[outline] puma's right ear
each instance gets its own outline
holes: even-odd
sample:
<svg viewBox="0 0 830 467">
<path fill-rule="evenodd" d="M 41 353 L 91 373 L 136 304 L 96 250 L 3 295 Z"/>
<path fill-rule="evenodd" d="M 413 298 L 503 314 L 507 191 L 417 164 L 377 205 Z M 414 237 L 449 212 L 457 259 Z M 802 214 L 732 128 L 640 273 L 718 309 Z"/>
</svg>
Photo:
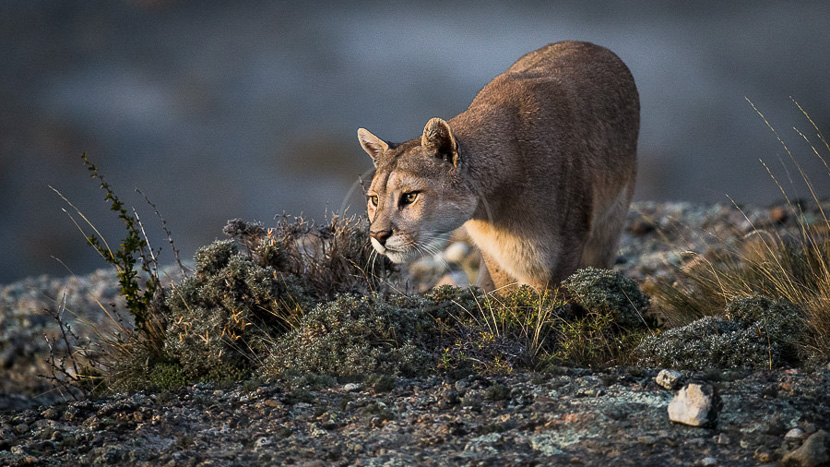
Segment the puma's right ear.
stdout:
<svg viewBox="0 0 830 467">
<path fill-rule="evenodd" d="M 360 128 L 358 131 L 358 137 L 362 147 L 371 157 L 376 166 L 378 159 L 389 147 L 388 143 L 380 139 L 364 128 Z"/>
<path fill-rule="evenodd" d="M 443 159 L 448 160 L 457 168 L 460 163 L 458 145 L 448 123 L 440 118 L 436 117 L 429 120 L 424 129 L 421 140 L 422 147 L 434 151 L 437 155 Z"/>
</svg>

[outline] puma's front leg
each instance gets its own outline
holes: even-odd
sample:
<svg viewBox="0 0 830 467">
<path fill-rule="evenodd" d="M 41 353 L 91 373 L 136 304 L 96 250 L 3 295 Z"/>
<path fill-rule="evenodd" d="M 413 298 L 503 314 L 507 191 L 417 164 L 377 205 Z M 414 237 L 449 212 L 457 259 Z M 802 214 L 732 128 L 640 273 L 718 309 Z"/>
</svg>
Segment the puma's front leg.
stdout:
<svg viewBox="0 0 830 467">
<path fill-rule="evenodd" d="M 491 257 L 483 252 L 481 252 L 481 258 L 479 270 L 479 274 L 476 285 L 486 292 L 491 292 L 495 290 L 502 291 L 514 289 L 518 286 L 518 281 L 506 272 L 493 261 Z"/>
</svg>

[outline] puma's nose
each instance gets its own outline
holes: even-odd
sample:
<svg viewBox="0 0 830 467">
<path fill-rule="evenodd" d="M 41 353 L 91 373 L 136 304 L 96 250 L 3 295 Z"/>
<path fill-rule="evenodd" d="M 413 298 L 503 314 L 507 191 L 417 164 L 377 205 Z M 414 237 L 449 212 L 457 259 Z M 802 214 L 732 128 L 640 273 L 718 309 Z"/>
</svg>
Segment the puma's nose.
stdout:
<svg viewBox="0 0 830 467">
<path fill-rule="evenodd" d="M 370 236 L 379 242 L 383 247 L 388 239 L 388 238 L 392 236 L 392 230 L 382 230 L 380 231 L 370 231 Z"/>
</svg>

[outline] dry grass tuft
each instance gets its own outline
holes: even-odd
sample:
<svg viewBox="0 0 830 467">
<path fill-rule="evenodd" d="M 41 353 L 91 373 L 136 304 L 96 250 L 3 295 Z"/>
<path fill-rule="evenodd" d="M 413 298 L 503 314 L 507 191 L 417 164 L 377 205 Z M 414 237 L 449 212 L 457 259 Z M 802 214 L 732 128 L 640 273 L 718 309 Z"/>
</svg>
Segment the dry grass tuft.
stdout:
<svg viewBox="0 0 830 467">
<path fill-rule="evenodd" d="M 774 134 L 797 169 L 810 195 L 813 206 L 808 208 L 805 202 L 791 199 L 767 165 L 761 161 L 786 200 L 787 215 L 795 220 L 794 227 L 787 229 L 758 227 L 729 247 L 710 251 L 703 254 L 689 253 L 693 258 L 675 271 L 675 277 L 669 280 L 660 280 L 647 285 L 646 290 L 653 298 L 660 317 L 670 326 L 681 326 L 706 316 L 721 316 L 730 301 L 760 294 L 774 299 L 793 303 L 803 310 L 806 334 L 800 345 L 813 357 L 825 361 L 830 360 L 830 222 L 826 213 L 829 204 L 819 198 L 812 182 L 790 150 L 760 111 L 753 107 Z M 830 145 L 807 113 L 796 103 L 811 125 L 818 143 L 812 141 L 799 130 L 795 130 L 810 146 L 813 152 L 830 172 L 824 150 L 830 155 Z"/>
</svg>

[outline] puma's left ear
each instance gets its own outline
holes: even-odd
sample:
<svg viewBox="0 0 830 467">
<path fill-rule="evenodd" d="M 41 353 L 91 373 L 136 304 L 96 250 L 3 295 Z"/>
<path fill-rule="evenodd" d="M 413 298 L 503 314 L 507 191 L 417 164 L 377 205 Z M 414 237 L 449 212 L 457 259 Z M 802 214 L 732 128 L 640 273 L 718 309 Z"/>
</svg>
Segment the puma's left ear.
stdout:
<svg viewBox="0 0 830 467">
<path fill-rule="evenodd" d="M 358 137 L 362 147 L 371 157 L 376 167 L 378 159 L 389 148 L 389 144 L 374 135 L 364 128 L 360 128 L 358 131 Z"/>
<path fill-rule="evenodd" d="M 435 117 L 429 120 L 424 129 L 421 141 L 422 147 L 434 151 L 436 155 L 444 159 L 450 160 L 456 168 L 460 163 L 457 143 L 447 122 L 440 118 Z"/>
</svg>

